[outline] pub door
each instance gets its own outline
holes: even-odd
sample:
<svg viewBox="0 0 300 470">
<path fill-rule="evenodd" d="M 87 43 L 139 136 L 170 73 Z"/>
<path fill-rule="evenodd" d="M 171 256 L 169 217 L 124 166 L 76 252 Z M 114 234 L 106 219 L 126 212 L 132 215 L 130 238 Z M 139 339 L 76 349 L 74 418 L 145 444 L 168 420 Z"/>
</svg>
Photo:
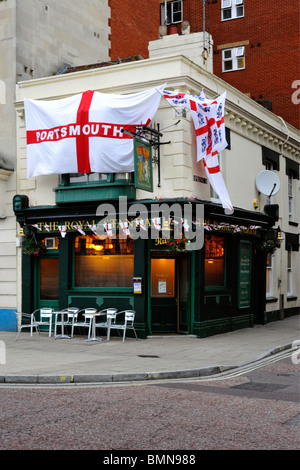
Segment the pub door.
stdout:
<svg viewBox="0 0 300 470">
<path fill-rule="evenodd" d="M 35 302 L 36 308 L 49 307 L 57 310 L 59 306 L 59 259 L 58 255 L 48 255 L 39 257 L 36 261 L 36 277 Z"/>
<path fill-rule="evenodd" d="M 181 333 L 186 334 L 190 332 L 190 299 L 189 258 L 187 254 L 181 253 L 174 255 L 165 255 L 152 257 L 151 262 L 151 327 L 152 333 Z"/>
</svg>

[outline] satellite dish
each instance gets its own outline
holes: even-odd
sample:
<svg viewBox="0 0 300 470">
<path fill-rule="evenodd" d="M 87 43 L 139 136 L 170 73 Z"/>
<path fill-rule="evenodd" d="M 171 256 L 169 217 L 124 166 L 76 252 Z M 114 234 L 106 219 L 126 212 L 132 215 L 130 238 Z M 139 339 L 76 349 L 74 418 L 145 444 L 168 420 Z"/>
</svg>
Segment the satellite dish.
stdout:
<svg viewBox="0 0 300 470">
<path fill-rule="evenodd" d="M 280 181 L 278 177 L 273 171 L 268 170 L 264 170 L 260 172 L 259 172 L 256 177 L 256 186 L 259 192 L 268 196 L 274 195 L 279 191 L 280 185 Z"/>
</svg>

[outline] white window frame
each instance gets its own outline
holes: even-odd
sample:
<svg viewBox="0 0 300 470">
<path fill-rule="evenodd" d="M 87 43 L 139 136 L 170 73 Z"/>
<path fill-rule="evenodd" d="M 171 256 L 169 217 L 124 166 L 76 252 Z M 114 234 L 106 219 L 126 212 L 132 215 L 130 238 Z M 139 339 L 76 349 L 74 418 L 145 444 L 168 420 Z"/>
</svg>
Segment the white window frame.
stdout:
<svg viewBox="0 0 300 470">
<path fill-rule="evenodd" d="M 164 25 L 168 25 L 180 23 L 183 21 L 183 0 L 178 0 L 170 2 L 165 2 L 161 4 L 161 24 Z M 174 20 L 175 15 L 179 14 L 178 15 L 180 14 L 180 19 L 178 19 Z M 175 7 L 175 6 L 179 6 L 178 11 L 174 11 Z"/>
<path fill-rule="evenodd" d="M 267 254 L 266 273 L 266 298 L 274 297 L 273 296 L 273 265 L 274 255 L 270 253 Z"/>
<path fill-rule="evenodd" d="M 228 21 L 230 20 L 244 17 L 244 0 L 222 0 L 221 5 L 221 20 L 224 21 Z"/>
<path fill-rule="evenodd" d="M 292 245 L 288 245 L 287 248 L 287 296 L 292 296 L 293 294 L 293 269 L 292 257 L 293 253 L 292 249 Z"/>
<path fill-rule="evenodd" d="M 293 176 L 294 175 L 290 174 L 288 176 L 288 207 L 289 221 L 293 221 L 294 217 L 294 193 Z"/>
<path fill-rule="evenodd" d="M 222 50 L 222 72 L 227 72 L 246 69 L 245 68 L 245 46 L 239 46 L 237 47 L 225 49 Z M 231 68 L 225 68 L 225 63 L 229 63 L 230 61 L 232 64 Z M 240 60 L 243 59 L 243 63 L 241 67 Z M 230 51 L 230 55 L 228 54 Z"/>
</svg>

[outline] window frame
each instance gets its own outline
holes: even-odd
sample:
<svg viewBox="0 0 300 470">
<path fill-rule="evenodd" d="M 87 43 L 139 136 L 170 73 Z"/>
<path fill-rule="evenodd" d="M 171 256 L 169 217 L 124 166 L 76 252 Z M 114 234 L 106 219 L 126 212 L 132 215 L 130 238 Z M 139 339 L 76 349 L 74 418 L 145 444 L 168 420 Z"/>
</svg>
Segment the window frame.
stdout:
<svg viewBox="0 0 300 470">
<path fill-rule="evenodd" d="M 235 71 L 244 70 L 245 68 L 245 46 L 243 45 L 244 46 L 239 46 L 231 48 L 222 49 L 222 71 L 223 73 Z M 232 62 L 232 66 L 229 70 L 225 68 L 225 63 L 229 63 L 230 61 Z M 243 66 L 241 67 L 238 66 L 238 61 L 240 60 L 243 59 Z M 228 52 L 229 50 L 231 54 L 230 57 L 225 57 L 226 52 Z M 238 49 L 242 49 L 242 54 L 237 55 Z"/>
<path fill-rule="evenodd" d="M 287 297 L 289 297 L 293 296 L 293 266 L 292 255 L 293 251 L 292 246 L 290 243 L 287 247 Z"/>
<path fill-rule="evenodd" d="M 114 291 L 122 292 L 126 292 L 130 293 L 133 291 L 133 287 L 131 284 L 126 286 L 83 286 L 77 285 L 76 280 L 76 253 L 75 244 L 76 238 L 84 238 L 93 235 L 88 233 L 88 234 L 83 236 L 79 235 L 73 238 L 72 247 L 73 255 L 73 259 L 72 266 L 73 264 L 72 275 L 72 291 L 77 292 L 116 292 Z M 133 257 L 133 269 L 131 279 L 134 275 L 134 253 L 135 247 L 134 240 L 132 240 L 133 246 L 133 253 L 131 254 Z M 118 238 L 117 234 L 116 237 L 111 239 L 113 243 L 116 238 Z M 102 255 L 105 256 L 115 256 L 113 255 Z M 110 240 L 108 237 L 107 240 Z"/>
<path fill-rule="evenodd" d="M 293 222 L 294 220 L 294 191 L 293 176 L 290 172 L 288 175 L 288 212 L 289 222 Z"/>
<path fill-rule="evenodd" d="M 183 0 L 176 0 L 169 2 L 165 2 L 161 4 L 161 25 L 169 25 L 181 23 L 183 20 Z M 179 4 L 180 8 L 178 11 L 174 11 L 175 4 Z M 180 19 L 178 20 L 174 20 L 174 16 L 177 14 L 180 14 Z M 169 20 L 170 17 L 170 22 Z"/>
<path fill-rule="evenodd" d="M 227 236 L 226 238 L 223 234 L 219 234 L 213 233 L 211 234 L 205 234 L 205 238 L 204 247 L 206 242 L 206 237 L 211 236 L 218 238 L 223 240 L 223 245 L 224 253 L 222 259 L 223 257 L 223 284 L 218 284 L 210 285 L 206 283 L 206 278 L 205 274 L 206 260 L 210 259 L 208 257 L 207 259 L 204 251 L 204 287 L 206 292 L 225 290 L 227 286 Z"/>
<path fill-rule="evenodd" d="M 273 280 L 274 256 L 271 252 L 267 254 L 266 266 L 266 299 L 273 298 Z M 270 275 L 267 275 L 268 271 Z"/>
<path fill-rule="evenodd" d="M 243 18 L 245 15 L 244 0 L 222 0 L 221 5 L 221 21 L 229 21 L 235 19 Z M 225 17 L 225 16 L 228 12 L 230 13 L 230 17 Z M 238 14 L 240 10 L 241 8 L 242 10 L 242 14 Z"/>
</svg>

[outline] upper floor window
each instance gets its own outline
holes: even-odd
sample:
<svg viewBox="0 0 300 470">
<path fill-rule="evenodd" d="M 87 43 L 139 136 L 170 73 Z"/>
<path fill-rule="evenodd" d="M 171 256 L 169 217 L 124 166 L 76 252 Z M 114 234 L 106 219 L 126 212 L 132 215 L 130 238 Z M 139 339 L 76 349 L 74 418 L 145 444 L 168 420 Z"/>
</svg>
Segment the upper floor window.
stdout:
<svg viewBox="0 0 300 470">
<path fill-rule="evenodd" d="M 67 175 L 69 184 L 76 183 L 74 184 L 87 183 L 98 183 L 96 182 L 111 183 L 116 182 L 120 180 L 131 182 L 132 180 L 132 173 L 116 173 L 112 174 L 102 173 L 91 173 L 85 174 L 77 173 L 75 174 L 71 174 Z"/>
<path fill-rule="evenodd" d="M 161 24 L 164 25 L 168 25 L 176 23 L 179 23 L 183 21 L 183 9 L 182 0 L 178 1 L 165 2 L 161 4 Z"/>
<path fill-rule="evenodd" d="M 222 0 L 221 8 L 222 20 L 228 20 L 236 18 L 243 17 L 244 15 L 244 0 Z"/>
<path fill-rule="evenodd" d="M 233 48 L 227 49 L 222 50 L 222 71 L 224 72 L 244 69 L 245 67 L 245 46 L 241 46 Z"/>
<path fill-rule="evenodd" d="M 292 174 L 289 174 L 288 177 L 288 205 L 289 221 L 293 221 L 294 217 L 294 197 L 293 182 L 293 178 Z"/>
<path fill-rule="evenodd" d="M 297 199 L 295 196 L 295 184 L 294 179 L 299 181 L 299 165 L 296 161 L 286 158 L 286 174 L 288 177 L 288 204 L 289 222 L 294 222 L 294 217 L 297 212 L 298 206 Z"/>
<path fill-rule="evenodd" d="M 272 297 L 273 293 L 273 255 L 270 253 L 267 254 L 266 271 L 266 297 Z"/>
</svg>

